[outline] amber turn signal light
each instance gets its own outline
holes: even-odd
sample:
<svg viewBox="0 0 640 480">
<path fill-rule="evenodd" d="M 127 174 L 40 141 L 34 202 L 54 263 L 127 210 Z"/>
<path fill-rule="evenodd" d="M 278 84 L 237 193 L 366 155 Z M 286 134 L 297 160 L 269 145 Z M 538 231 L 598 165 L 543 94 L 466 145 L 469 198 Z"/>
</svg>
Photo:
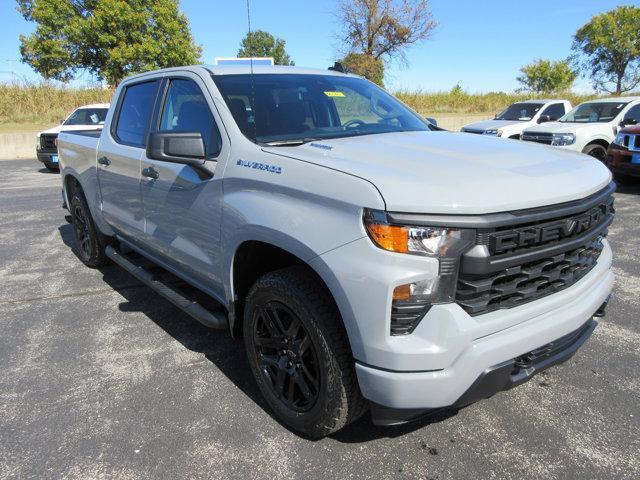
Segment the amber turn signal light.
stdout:
<svg viewBox="0 0 640 480">
<path fill-rule="evenodd" d="M 408 235 L 409 231 L 406 227 L 373 223 L 368 223 L 366 227 L 371 238 L 379 247 L 385 250 L 402 253 L 408 253 Z"/>
</svg>

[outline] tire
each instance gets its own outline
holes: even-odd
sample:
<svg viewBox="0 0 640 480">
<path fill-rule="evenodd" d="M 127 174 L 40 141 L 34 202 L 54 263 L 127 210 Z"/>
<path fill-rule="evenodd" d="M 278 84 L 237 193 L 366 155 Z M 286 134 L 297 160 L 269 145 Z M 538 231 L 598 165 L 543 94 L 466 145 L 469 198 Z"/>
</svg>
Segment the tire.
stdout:
<svg viewBox="0 0 640 480">
<path fill-rule="evenodd" d="M 606 153 L 606 148 L 599 144 L 589 144 L 584 148 L 582 152 L 595 158 L 603 162 L 605 161 Z"/>
<path fill-rule="evenodd" d="M 75 190 L 72 197 L 69 208 L 71 213 L 75 244 L 75 252 L 82 262 L 88 267 L 95 268 L 109 264 L 109 259 L 105 253 L 105 247 L 111 243 L 111 239 L 99 232 L 93 220 L 88 205 L 81 190 Z"/>
<path fill-rule="evenodd" d="M 258 279 L 251 289 L 246 300 L 243 325 L 245 346 L 253 374 L 264 398 L 280 421 L 293 430 L 312 438 L 320 438 L 337 431 L 358 418 L 368 409 L 368 403 L 361 395 L 357 381 L 353 358 L 339 313 L 328 294 L 304 267 L 295 266 L 269 273 Z"/>
</svg>

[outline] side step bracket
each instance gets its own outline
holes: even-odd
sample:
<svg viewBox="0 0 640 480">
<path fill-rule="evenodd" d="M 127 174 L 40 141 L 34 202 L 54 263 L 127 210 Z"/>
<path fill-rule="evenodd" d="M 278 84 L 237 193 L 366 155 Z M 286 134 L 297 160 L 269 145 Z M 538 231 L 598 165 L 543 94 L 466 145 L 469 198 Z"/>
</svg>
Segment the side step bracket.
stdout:
<svg viewBox="0 0 640 480">
<path fill-rule="evenodd" d="M 105 250 L 106 255 L 117 264 L 126 270 L 140 281 L 151 288 L 198 321 L 207 327 L 218 329 L 228 329 L 228 323 L 227 317 L 223 307 L 221 305 L 219 310 L 212 311 L 205 308 L 197 302 L 187 297 L 168 284 L 157 278 L 153 274 L 143 267 L 134 263 L 135 260 L 131 260 L 111 246 L 107 246 Z"/>
</svg>

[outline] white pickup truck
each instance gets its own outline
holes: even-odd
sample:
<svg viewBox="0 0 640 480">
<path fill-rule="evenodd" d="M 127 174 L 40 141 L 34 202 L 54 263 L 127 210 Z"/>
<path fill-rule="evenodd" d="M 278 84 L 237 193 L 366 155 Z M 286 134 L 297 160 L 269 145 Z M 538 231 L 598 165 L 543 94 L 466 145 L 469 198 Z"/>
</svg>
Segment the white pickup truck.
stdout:
<svg viewBox="0 0 640 480">
<path fill-rule="evenodd" d="M 36 152 L 38 160 L 44 164 L 46 168 L 51 170 L 58 169 L 58 153 L 56 145 L 56 141 L 58 134 L 62 131 L 92 130 L 93 129 L 99 130 L 103 127 L 109 104 L 89 104 L 76 109 L 65 118 L 61 120 L 59 125 L 38 133 L 36 139 Z"/>
<path fill-rule="evenodd" d="M 585 102 L 579 105 L 556 122 L 552 122 L 528 128 L 523 132 L 522 140 L 550 145 L 566 150 L 584 153 L 604 162 L 608 146 L 613 142 L 619 129 L 628 125 L 634 125 L 640 121 L 640 97 L 618 97 Z"/>
<path fill-rule="evenodd" d="M 461 129 L 462 132 L 469 133 L 491 135 L 504 138 L 519 139 L 524 129 L 538 124 L 557 120 L 571 110 L 571 104 L 568 100 L 552 99 L 541 99 L 539 100 L 531 100 L 514 103 L 490 120 L 477 122 L 466 125 Z"/>
<path fill-rule="evenodd" d="M 317 438 L 338 430 L 370 409 L 374 423 L 387 425 L 410 421 L 443 408 L 459 408 L 525 382 L 538 372 L 567 359 L 588 339 L 603 311 L 613 285 L 612 254 L 606 236 L 614 212 L 612 175 L 602 163 L 584 155 L 483 136 L 441 131 L 373 83 L 351 74 L 294 67 L 192 66 L 149 72 L 128 78 L 119 85 L 102 132 L 61 132 L 59 142 L 62 187 L 80 260 L 92 268 L 112 260 L 199 321 L 243 337 L 251 371 L 269 407 L 285 425 Z"/>
</svg>

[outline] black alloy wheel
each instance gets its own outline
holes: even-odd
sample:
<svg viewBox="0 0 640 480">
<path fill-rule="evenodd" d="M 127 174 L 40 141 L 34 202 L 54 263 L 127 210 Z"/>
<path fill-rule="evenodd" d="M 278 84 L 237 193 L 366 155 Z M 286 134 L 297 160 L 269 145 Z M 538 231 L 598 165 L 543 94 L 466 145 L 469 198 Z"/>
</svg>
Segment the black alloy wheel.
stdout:
<svg viewBox="0 0 640 480">
<path fill-rule="evenodd" d="M 312 408 L 316 403 L 320 389 L 321 378 L 318 363 L 318 355 L 309 334 L 295 313 L 281 302 L 271 301 L 255 310 L 253 341 L 256 348 L 257 362 L 274 396 L 288 408 L 297 412 L 305 412 Z"/>
</svg>

